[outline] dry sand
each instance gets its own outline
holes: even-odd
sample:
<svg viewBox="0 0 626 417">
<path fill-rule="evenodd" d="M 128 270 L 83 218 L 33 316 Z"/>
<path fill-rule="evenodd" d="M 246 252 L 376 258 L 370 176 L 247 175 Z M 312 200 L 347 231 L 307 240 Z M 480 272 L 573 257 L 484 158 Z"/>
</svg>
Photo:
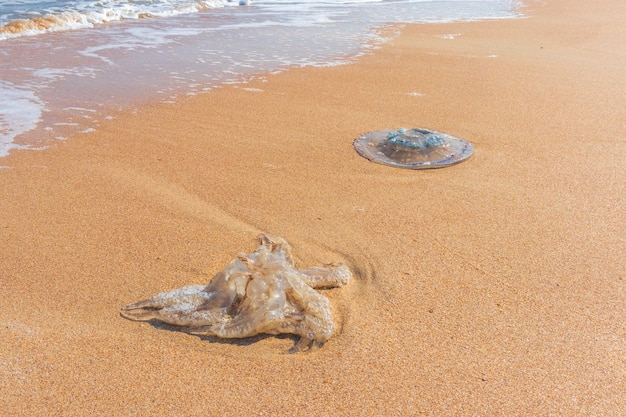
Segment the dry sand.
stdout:
<svg viewBox="0 0 626 417">
<path fill-rule="evenodd" d="M 253 416 L 399 416 L 426 415 L 449 416 L 626 416 L 626 35 L 626 4 L 621 0 L 550 0 L 526 2 L 526 19 L 404 27 L 400 36 L 352 66 L 296 69 L 239 87 L 231 86 L 169 105 L 148 105 L 46 151 L 15 153 L 2 162 L 12 167 L 1 171 L 0 414 L 10 416 Z M 268 336 L 239 342 L 210 339 L 120 318 L 120 307 L 155 293 L 188 284 L 205 282 L 239 252 L 254 249 L 259 231 L 282 236 L 292 244 L 299 266 L 345 261 L 357 275 L 348 287 L 325 291 L 334 306 L 339 331 L 324 347 L 308 354 L 284 355 L 294 342 L 293 338 Z M 458 166 L 427 172 L 396 169 L 362 160 L 351 147 L 354 137 L 372 130 L 417 126 L 440 130 L 473 141 L 476 155 Z"/>
</svg>

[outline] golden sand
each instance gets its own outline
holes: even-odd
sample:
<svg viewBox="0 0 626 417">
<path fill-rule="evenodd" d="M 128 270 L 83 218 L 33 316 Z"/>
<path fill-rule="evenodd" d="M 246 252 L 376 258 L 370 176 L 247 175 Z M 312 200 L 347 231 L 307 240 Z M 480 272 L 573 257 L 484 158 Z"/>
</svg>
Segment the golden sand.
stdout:
<svg viewBox="0 0 626 417">
<path fill-rule="evenodd" d="M 445 416 L 623 416 L 626 411 L 626 119 L 626 4 L 620 0 L 552 0 L 526 2 L 524 19 L 408 26 L 383 48 L 349 66 L 296 69 L 260 78 L 246 86 L 230 86 L 176 103 L 148 105 L 46 151 L 15 152 L 2 163 L 12 167 L 0 171 L 2 264 L 0 281 L 0 414 L 10 416 L 405 416 L 422 415 Z M 271 336 L 223 342 L 120 318 L 120 307 L 150 295 L 189 284 L 205 283 L 239 252 L 252 250 L 259 232 L 282 236 L 293 245 L 297 265 L 346 262 L 356 275 L 347 287 L 325 292 L 333 306 L 338 333 L 320 349 L 308 354 L 285 355 L 295 339 Z M 426 171 L 401 170 L 369 162 L 355 153 L 351 142 L 364 132 L 403 127 L 426 127 L 473 141 L 476 154 L 466 162 L 449 168 Z"/>
</svg>

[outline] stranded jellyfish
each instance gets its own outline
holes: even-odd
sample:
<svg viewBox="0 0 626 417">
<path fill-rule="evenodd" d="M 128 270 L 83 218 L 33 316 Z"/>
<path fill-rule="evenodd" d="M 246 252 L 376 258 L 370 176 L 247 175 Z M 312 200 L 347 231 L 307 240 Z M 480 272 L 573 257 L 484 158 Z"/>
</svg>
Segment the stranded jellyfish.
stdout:
<svg viewBox="0 0 626 417">
<path fill-rule="evenodd" d="M 131 320 L 146 321 L 153 320 L 187 328 L 193 333 L 217 336 L 223 338 L 244 338 L 263 333 L 273 335 L 290 333 L 301 337 L 292 351 L 308 350 L 315 344 L 321 345 L 333 335 L 335 329 L 329 299 L 314 289 L 338 287 L 348 283 L 352 275 L 348 267 L 344 265 L 295 269 L 290 247 L 283 238 L 261 235 L 259 248 L 251 253 L 241 253 L 222 270 L 215 275 L 207 285 L 192 285 L 155 295 L 147 299 L 124 307 L 121 312 L 122 316 Z"/>
<path fill-rule="evenodd" d="M 449 166 L 464 161 L 473 154 L 473 145 L 466 141 L 447 134 L 420 128 L 406 129 L 402 128 L 396 131 L 386 130 L 371 132 L 361 136 L 354 141 L 354 147 L 361 156 L 371 161 L 400 168 L 417 169 L 439 168 Z"/>
</svg>

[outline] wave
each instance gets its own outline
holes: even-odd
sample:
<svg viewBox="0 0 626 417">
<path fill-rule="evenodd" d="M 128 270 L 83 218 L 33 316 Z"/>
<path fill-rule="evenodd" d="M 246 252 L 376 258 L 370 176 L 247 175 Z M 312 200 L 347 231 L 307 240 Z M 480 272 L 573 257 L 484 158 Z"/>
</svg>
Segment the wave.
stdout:
<svg viewBox="0 0 626 417">
<path fill-rule="evenodd" d="M 89 28 L 115 21 L 172 16 L 193 13 L 208 9 L 248 4 L 248 0 L 226 0 L 192 1 L 177 0 L 137 1 L 101 0 L 102 1 L 75 4 L 72 10 L 55 10 L 44 12 L 39 16 L 13 19 L 0 26 L 0 40 L 24 36 L 31 36 L 44 33 Z"/>
</svg>

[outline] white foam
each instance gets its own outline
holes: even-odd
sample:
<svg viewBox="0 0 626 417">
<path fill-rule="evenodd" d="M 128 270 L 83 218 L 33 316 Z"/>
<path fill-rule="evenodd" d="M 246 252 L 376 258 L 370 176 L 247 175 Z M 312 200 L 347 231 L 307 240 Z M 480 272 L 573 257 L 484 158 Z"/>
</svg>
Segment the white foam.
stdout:
<svg viewBox="0 0 626 417">
<path fill-rule="evenodd" d="M 446 34 L 437 36 L 443 39 L 452 40 L 456 38 L 462 34 L 460 33 L 456 33 L 452 34 Z"/>
<path fill-rule="evenodd" d="M 51 8 L 42 10 L 42 13 L 33 12 L 4 14 L 0 16 L 0 40 L 23 36 L 31 36 L 51 32 L 89 28 L 102 24 L 117 21 L 155 17 L 167 17 L 198 12 L 206 9 L 237 5 L 237 3 L 227 0 L 194 1 L 184 0 L 130 0 L 126 1 L 114 0 L 101 0 L 96 2 L 89 1 L 69 2 L 60 2 Z M 15 3 L 25 5 L 29 3 L 22 0 Z M 4 4 L 3 9 L 10 10 L 10 5 Z M 30 2 L 36 4 L 41 2 Z"/>
<path fill-rule="evenodd" d="M 115 53 L 121 50 L 153 49 L 168 44 L 175 42 L 172 38 L 198 35 L 203 30 L 200 28 L 162 27 L 164 28 L 146 27 L 132 27 L 126 29 L 116 37 L 117 42 L 110 41 L 104 44 L 88 47 L 78 51 L 82 56 L 98 59 L 109 65 L 114 66 L 116 65 L 114 61 L 106 56 L 108 51 Z"/>
<path fill-rule="evenodd" d="M 6 156 L 11 149 L 25 148 L 14 143 L 15 138 L 21 134 L 36 128 L 41 119 L 42 112 L 44 111 L 44 104 L 35 94 L 30 87 L 21 87 L 5 81 L 0 80 L 0 109 L 0 156 Z"/>
<path fill-rule="evenodd" d="M 82 112 L 87 112 L 94 113 L 97 111 L 93 109 L 84 108 L 80 107 L 66 107 L 62 109 L 65 110 L 70 110 Z"/>
<path fill-rule="evenodd" d="M 63 79 L 69 76 L 89 77 L 93 78 L 96 71 L 94 68 L 84 67 L 77 67 L 73 68 L 44 68 L 36 69 L 32 70 L 32 75 L 38 78 L 54 81 Z"/>
</svg>

